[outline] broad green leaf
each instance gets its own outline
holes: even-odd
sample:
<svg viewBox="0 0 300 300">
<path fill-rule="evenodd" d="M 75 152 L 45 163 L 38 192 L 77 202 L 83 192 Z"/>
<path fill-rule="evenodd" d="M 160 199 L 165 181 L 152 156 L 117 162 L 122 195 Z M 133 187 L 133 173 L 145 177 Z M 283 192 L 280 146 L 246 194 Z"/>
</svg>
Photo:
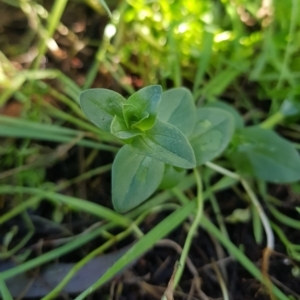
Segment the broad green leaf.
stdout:
<svg viewBox="0 0 300 300">
<path fill-rule="evenodd" d="M 138 136 L 134 138 L 132 142 L 132 146 L 138 150 L 141 154 L 149 156 L 159 160 L 165 163 L 186 169 L 195 167 L 196 163 L 194 154 L 191 146 L 186 138 L 180 130 L 176 127 L 170 124 L 161 121 L 157 119 L 155 124 L 152 129 L 146 131 L 144 136 Z"/>
<path fill-rule="evenodd" d="M 129 145 L 125 145 L 119 151 L 114 161 L 112 169 L 112 199 L 114 207 L 117 212 L 124 213 L 134 208 L 146 200 L 157 188 L 161 182 L 164 170 L 164 163 L 150 157 L 139 154 Z"/>
<path fill-rule="evenodd" d="M 190 135 L 194 127 L 196 119 L 196 110 L 192 94 L 188 89 L 184 88 L 175 88 L 162 93 L 162 99 L 159 106 L 158 115 L 158 119 L 166 123 L 169 123 L 175 126 L 186 136 Z"/>
<path fill-rule="evenodd" d="M 165 167 L 163 177 L 161 182 L 159 186 L 159 188 L 163 189 L 167 189 L 171 188 L 175 186 L 179 183 L 186 173 L 186 170 L 181 168 L 176 167 L 169 165 L 165 165 Z"/>
<path fill-rule="evenodd" d="M 138 128 L 142 130 L 148 130 L 153 127 L 156 119 L 158 107 L 159 103 L 161 99 L 162 90 L 161 86 L 157 85 L 153 85 L 141 89 L 128 98 L 123 108 L 123 112 L 124 118 L 126 123 L 129 128 Z"/>
<path fill-rule="evenodd" d="M 121 95 L 115 92 L 111 91 L 107 89 L 98 89 L 89 89 L 85 91 L 80 94 L 80 101 L 81 107 L 88 119 L 98 127 L 107 132 L 110 132 L 110 127 L 113 119 L 116 114 L 119 118 L 123 118 L 122 106 L 125 100 Z"/>
<path fill-rule="evenodd" d="M 229 153 L 229 157 L 237 170 L 243 175 L 250 175 L 266 181 L 278 183 L 284 183 L 296 181 L 300 179 L 300 156 L 296 149 L 291 143 L 279 136 L 275 132 L 254 126 L 239 130 L 235 136 L 234 141 L 234 146 Z"/>
<path fill-rule="evenodd" d="M 244 121 L 242 117 L 236 109 L 232 106 L 222 101 L 214 101 L 208 103 L 204 106 L 202 107 L 209 107 L 222 109 L 226 111 L 232 115 L 234 119 L 235 125 L 236 128 L 240 128 L 244 127 Z"/>
<path fill-rule="evenodd" d="M 222 153 L 229 143 L 232 137 L 234 130 L 234 124 L 233 117 L 227 112 L 223 110 L 216 108 L 198 108 L 196 114 L 196 124 L 192 134 L 190 138 L 190 142 L 195 154 L 197 165 L 203 164 L 213 159 Z"/>
<path fill-rule="evenodd" d="M 117 137 L 118 138 L 123 140 L 127 140 L 139 135 L 143 134 L 143 132 L 141 130 L 137 129 L 128 129 L 125 123 L 124 119 L 115 116 L 111 124 L 111 133 Z"/>
</svg>

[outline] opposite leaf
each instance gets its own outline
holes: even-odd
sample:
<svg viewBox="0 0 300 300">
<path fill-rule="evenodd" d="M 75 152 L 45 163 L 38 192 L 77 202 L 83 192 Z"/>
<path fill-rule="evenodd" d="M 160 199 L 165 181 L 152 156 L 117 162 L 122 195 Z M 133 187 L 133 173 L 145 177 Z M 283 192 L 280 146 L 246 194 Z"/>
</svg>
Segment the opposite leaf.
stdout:
<svg viewBox="0 0 300 300">
<path fill-rule="evenodd" d="M 122 110 L 122 106 L 125 100 L 121 95 L 115 92 L 106 89 L 102 89 L 90 89 L 85 91 L 80 94 L 80 101 L 81 107 L 88 119 L 98 127 L 107 132 L 110 132 L 110 127 L 113 119 L 116 114 L 119 118 L 123 118 Z"/>
<path fill-rule="evenodd" d="M 292 144 L 279 136 L 275 132 L 254 126 L 239 130 L 235 137 L 233 149 L 230 151 L 229 156 L 235 167 L 241 174 L 251 175 L 266 181 L 278 183 L 284 183 L 296 181 L 300 179 L 300 158 L 299 154 Z"/>
<path fill-rule="evenodd" d="M 197 165 L 203 164 L 213 159 L 222 153 L 229 143 L 232 137 L 234 130 L 234 124 L 233 117 L 227 112 L 223 110 L 216 108 L 198 108 L 196 114 L 196 124 L 192 134 L 190 138 L 190 142 L 193 148 L 196 157 Z"/>
<path fill-rule="evenodd" d="M 112 169 L 112 197 L 113 205 L 116 211 L 122 213 L 126 212 L 136 207 L 148 198 L 156 190 L 162 179 L 164 171 L 164 164 L 161 162 L 150 157 L 138 154 L 131 146 L 125 145 L 119 151 L 114 161 Z"/>
<path fill-rule="evenodd" d="M 188 89 L 184 88 L 174 88 L 163 93 L 161 102 L 160 102 L 158 114 L 158 119 L 166 123 L 169 123 L 177 127 L 185 136 L 189 136 L 193 129 L 195 124 L 196 118 L 196 110 L 192 94 Z"/>
<path fill-rule="evenodd" d="M 145 132 L 145 136 L 138 136 L 133 139 L 132 146 L 138 151 L 142 154 L 149 156 L 168 164 L 186 169 L 195 167 L 196 163 L 194 154 L 190 144 L 186 138 L 180 130 L 176 127 L 170 124 L 162 122 L 159 120 L 157 120 L 153 128 Z"/>
<path fill-rule="evenodd" d="M 159 103 L 161 99 L 162 90 L 161 86 L 157 85 L 153 85 L 141 89 L 128 98 L 123 108 L 124 118 L 128 128 L 137 128 L 143 130 L 148 130 L 153 127 L 156 119 L 158 108 Z"/>
</svg>

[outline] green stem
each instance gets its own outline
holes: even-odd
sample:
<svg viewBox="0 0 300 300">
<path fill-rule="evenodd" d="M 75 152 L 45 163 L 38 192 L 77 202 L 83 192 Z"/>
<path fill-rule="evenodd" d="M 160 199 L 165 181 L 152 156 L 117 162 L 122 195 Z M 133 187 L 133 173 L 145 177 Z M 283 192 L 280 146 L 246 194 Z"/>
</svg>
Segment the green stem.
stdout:
<svg viewBox="0 0 300 300">
<path fill-rule="evenodd" d="M 255 207 L 259 215 L 265 230 L 266 235 L 267 239 L 267 248 L 270 249 L 274 249 L 274 235 L 270 225 L 269 222 L 268 218 L 265 213 L 256 196 L 247 181 L 239 176 L 239 175 L 226 169 L 215 164 L 210 162 L 209 162 L 205 164 L 205 165 L 214 170 L 222 174 L 239 180 L 242 184 L 251 201 Z"/>
<path fill-rule="evenodd" d="M 295 229 L 298 230 L 300 230 L 300 221 L 289 217 L 282 213 L 278 210 L 271 204 L 268 203 L 268 208 L 273 216 L 274 217 L 280 222 L 285 225 Z"/>
<path fill-rule="evenodd" d="M 240 176 L 239 175 L 224 168 L 220 166 L 210 162 L 208 162 L 204 164 L 211 169 L 212 169 L 224 175 L 232 178 L 238 180 L 240 180 Z"/>
<path fill-rule="evenodd" d="M 3 300 L 13 300 L 13 299 L 6 285 L 4 280 L 0 274 L 0 293 L 2 296 Z"/>
<path fill-rule="evenodd" d="M 41 61 L 42 58 L 45 53 L 46 52 L 48 39 L 52 37 L 58 25 L 65 8 L 66 4 L 67 4 L 68 0 L 56 0 L 49 15 L 48 19 L 47 34 L 46 38 L 41 40 L 40 44 L 38 48 L 38 53 L 39 53 L 34 63 L 33 68 L 34 69 L 38 69 L 40 65 Z"/>
<path fill-rule="evenodd" d="M 214 213 L 216 217 L 216 219 L 221 230 L 225 237 L 226 236 L 229 240 L 229 236 L 227 231 L 226 226 L 224 222 L 224 218 L 222 216 L 220 208 L 217 200 L 214 193 L 211 193 L 209 197 L 209 199 L 211 203 Z"/>
<path fill-rule="evenodd" d="M 282 66 L 281 67 L 281 72 L 278 83 L 277 84 L 276 89 L 280 89 L 282 86 L 284 75 L 286 71 L 287 70 L 291 55 L 293 51 L 293 47 L 292 43 L 296 38 L 296 34 L 295 36 L 299 14 L 298 10 L 299 6 L 298 5 L 299 1 L 297 0 L 292 0 L 291 12 L 290 17 L 290 25 L 289 29 L 287 47 L 286 45 L 285 53 Z"/>
<path fill-rule="evenodd" d="M 262 127 L 260 128 L 267 129 L 271 129 L 273 128 L 280 123 L 285 119 L 285 116 L 279 111 L 273 115 L 268 118 L 258 126 Z"/>
<path fill-rule="evenodd" d="M 0 253 L 0 259 L 6 259 L 10 257 L 24 247 L 31 238 L 33 236 L 35 228 L 29 216 L 27 211 L 23 211 L 23 212 L 22 216 L 27 226 L 28 231 L 18 244 L 15 247 L 8 251 L 3 253 Z"/>
<path fill-rule="evenodd" d="M 60 101 L 68 106 L 81 118 L 85 118 L 85 116 L 83 112 L 78 105 L 79 104 L 75 102 L 66 96 L 62 94 L 53 88 L 50 88 L 49 90 L 49 94 L 53 96 Z"/>
<path fill-rule="evenodd" d="M 194 220 L 187 235 L 183 249 L 181 255 L 178 267 L 175 274 L 174 281 L 174 288 L 175 290 L 181 278 L 184 268 L 185 263 L 192 243 L 194 237 L 203 214 L 203 198 L 202 183 L 199 171 L 198 171 L 195 167 L 194 172 L 197 188 L 197 196 L 196 200 L 197 204 L 197 212 Z"/>
<path fill-rule="evenodd" d="M 267 248 L 271 250 L 274 250 L 274 246 L 275 242 L 274 235 L 267 216 L 264 211 L 255 194 L 251 188 L 249 184 L 245 179 L 241 179 L 241 182 L 250 199 L 252 203 L 256 209 L 259 215 L 265 230 L 267 241 Z"/>
<path fill-rule="evenodd" d="M 91 170 L 76 177 L 67 181 L 61 183 L 50 188 L 49 191 L 56 192 L 67 188 L 73 184 L 77 183 L 90 178 L 94 176 L 102 174 L 110 170 L 112 165 L 108 164 Z M 27 200 L 22 202 L 6 213 L 1 216 L 0 217 L 0 225 L 3 224 L 15 216 L 26 210 L 27 208 L 36 206 L 38 203 L 42 198 L 42 196 L 33 196 Z"/>
<path fill-rule="evenodd" d="M 0 188 L 0 194 L 11 194 L 26 193 L 42 197 L 51 201 L 55 203 L 62 204 L 66 205 L 74 209 L 95 215 L 101 219 L 103 219 L 114 222 L 122 226 L 126 227 L 131 225 L 132 220 L 109 209 L 98 204 L 93 203 L 79 198 L 68 196 L 53 192 L 49 191 L 44 191 L 40 189 L 36 188 L 31 188 L 19 186 L 2 185 Z"/>
</svg>

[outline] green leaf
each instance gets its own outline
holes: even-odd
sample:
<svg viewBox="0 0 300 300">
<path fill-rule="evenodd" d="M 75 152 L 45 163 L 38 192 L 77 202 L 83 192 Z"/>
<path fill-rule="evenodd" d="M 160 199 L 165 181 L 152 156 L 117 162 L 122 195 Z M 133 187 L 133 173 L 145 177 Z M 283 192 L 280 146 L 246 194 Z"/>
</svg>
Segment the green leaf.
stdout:
<svg viewBox="0 0 300 300">
<path fill-rule="evenodd" d="M 209 107 L 222 109 L 226 111 L 232 115 L 234 119 L 235 125 L 236 128 L 240 128 L 244 127 L 244 121 L 242 117 L 236 109 L 232 106 L 222 101 L 214 101 L 208 103 L 204 106 L 202 107 Z"/>
<path fill-rule="evenodd" d="M 162 93 L 162 99 L 159 106 L 158 115 L 158 119 L 166 123 L 169 123 L 175 126 L 186 136 L 190 135 L 195 125 L 196 119 L 196 111 L 195 106 L 191 92 L 185 88 L 175 88 Z"/>
<path fill-rule="evenodd" d="M 264 129 L 254 126 L 238 130 L 234 140 L 235 145 L 228 155 L 238 172 L 244 175 L 250 175 L 266 181 L 278 183 L 284 183 L 296 181 L 300 179 L 300 156 L 296 149 L 291 143 L 279 136 L 274 131 Z"/>
<path fill-rule="evenodd" d="M 144 111 L 141 113 L 140 114 L 138 109 L 135 105 L 129 104 L 124 104 L 123 109 L 124 120 L 126 124 L 127 127 L 130 128 L 136 127 L 136 126 L 149 117 L 149 113 L 145 111 Z"/>
<path fill-rule="evenodd" d="M 116 114 L 119 118 L 123 118 L 122 106 L 125 100 L 121 95 L 115 92 L 106 89 L 102 89 L 90 89 L 85 91 L 80 94 L 80 101 L 81 107 L 88 119 L 98 127 L 107 132 L 110 132 L 110 127 L 113 119 Z"/>
<path fill-rule="evenodd" d="M 192 134 L 190 138 L 190 142 L 195 154 L 197 165 L 203 164 L 213 159 L 222 153 L 229 143 L 232 137 L 234 130 L 234 124 L 233 117 L 227 112 L 223 110 L 216 108 L 201 108 L 197 109 L 196 124 Z"/>
<path fill-rule="evenodd" d="M 145 136 L 138 136 L 133 139 L 132 146 L 137 149 L 140 153 L 154 158 L 159 160 L 165 163 L 186 169 L 195 167 L 196 163 L 194 154 L 191 146 L 186 138 L 180 130 L 176 127 L 168 123 L 165 123 L 157 119 L 157 120 L 153 128 L 145 132 Z"/>
<path fill-rule="evenodd" d="M 182 179 L 186 173 L 186 170 L 181 168 L 176 167 L 169 165 L 165 165 L 165 167 L 163 177 L 161 182 L 159 186 L 159 188 L 164 189 L 168 189 L 173 187 L 177 185 Z"/>
<path fill-rule="evenodd" d="M 286 117 L 290 117 L 292 116 L 299 115 L 300 113 L 300 103 L 298 98 L 298 100 L 292 99 L 285 99 L 280 108 L 280 112 Z"/>
<path fill-rule="evenodd" d="M 160 183 L 164 172 L 164 164 L 161 162 L 150 157 L 142 155 L 136 152 L 131 146 L 125 145 L 119 151 L 114 161 L 112 169 L 112 199 L 114 207 L 117 212 L 124 213 L 136 207 L 144 201 L 156 190 Z"/>
<path fill-rule="evenodd" d="M 111 127 L 111 133 L 117 137 L 118 138 L 123 140 L 127 140 L 139 135 L 143 134 L 143 132 L 141 130 L 137 129 L 128 129 L 125 123 L 124 119 L 115 116 L 112 122 Z"/>
<path fill-rule="evenodd" d="M 161 99 L 162 89 L 160 85 L 153 85 L 141 89 L 128 98 L 123 108 L 123 112 L 124 118 L 126 123 L 129 128 L 137 128 L 143 130 L 148 130 L 152 128 L 155 122 L 157 114 L 158 106 Z"/>
</svg>

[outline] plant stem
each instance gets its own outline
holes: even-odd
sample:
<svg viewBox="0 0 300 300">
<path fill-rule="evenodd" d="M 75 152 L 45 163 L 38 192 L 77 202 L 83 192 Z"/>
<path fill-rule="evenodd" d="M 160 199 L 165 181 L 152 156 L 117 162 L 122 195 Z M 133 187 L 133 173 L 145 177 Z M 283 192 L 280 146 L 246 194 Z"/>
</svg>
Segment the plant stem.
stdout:
<svg viewBox="0 0 300 300">
<path fill-rule="evenodd" d="M 13 300 L 13 299 L 6 285 L 4 280 L 1 276 L 0 274 L 0 294 L 1 294 L 3 299 L 6 300 Z"/>
<path fill-rule="evenodd" d="M 271 129 L 273 128 L 284 120 L 285 116 L 279 111 L 273 115 L 268 118 L 258 126 L 262 127 L 260 128 L 267 129 Z"/>
<path fill-rule="evenodd" d="M 240 180 L 240 175 L 237 174 L 226 169 L 211 162 L 208 162 L 204 164 L 206 165 L 206 166 L 224 175 L 232 178 L 238 180 Z"/>
<path fill-rule="evenodd" d="M 197 204 L 197 212 L 194 220 L 191 226 L 187 236 L 185 242 L 181 255 L 178 267 L 175 274 L 174 281 L 174 288 L 175 290 L 181 278 L 184 268 L 185 263 L 192 243 L 193 238 L 198 228 L 201 218 L 203 214 L 203 198 L 202 183 L 199 171 L 195 167 L 194 172 L 197 188 L 197 196 L 196 200 Z"/>
<path fill-rule="evenodd" d="M 271 250 L 275 249 L 274 248 L 274 235 L 269 222 L 268 218 L 265 213 L 255 194 L 251 188 L 249 184 L 245 179 L 241 179 L 241 182 L 251 201 L 255 207 L 259 215 L 265 230 L 267 241 L 267 248 Z"/>
<path fill-rule="evenodd" d="M 205 165 L 214 170 L 222 174 L 239 180 L 243 186 L 251 201 L 257 210 L 258 213 L 262 222 L 266 233 L 267 241 L 267 247 L 271 250 L 275 249 L 274 248 L 274 235 L 273 233 L 267 217 L 256 196 L 247 181 L 239 176 L 239 175 L 226 169 L 208 161 Z"/>
<path fill-rule="evenodd" d="M 52 37 L 55 31 L 63 13 L 68 0 L 56 0 L 49 15 L 48 19 L 47 34 L 46 38 L 41 40 L 40 44 L 38 48 L 38 52 L 39 54 L 36 59 L 33 66 L 33 69 L 38 69 L 42 58 L 46 51 L 47 47 L 47 43 L 49 38 Z"/>
<path fill-rule="evenodd" d="M 283 64 L 281 68 L 281 72 L 277 85 L 276 84 L 276 89 L 280 89 L 282 87 L 283 83 L 284 76 L 288 67 L 289 61 L 290 63 L 290 58 L 293 51 L 293 47 L 292 43 L 296 38 L 296 32 L 297 24 L 299 13 L 299 7 L 298 5 L 299 1 L 297 0 L 292 0 L 291 10 L 290 21 L 290 25 L 289 29 L 287 45 L 286 45 L 284 57 L 283 62 Z M 293 77 L 292 77 L 289 72 L 289 75 L 291 78 L 292 81 Z"/>
</svg>

